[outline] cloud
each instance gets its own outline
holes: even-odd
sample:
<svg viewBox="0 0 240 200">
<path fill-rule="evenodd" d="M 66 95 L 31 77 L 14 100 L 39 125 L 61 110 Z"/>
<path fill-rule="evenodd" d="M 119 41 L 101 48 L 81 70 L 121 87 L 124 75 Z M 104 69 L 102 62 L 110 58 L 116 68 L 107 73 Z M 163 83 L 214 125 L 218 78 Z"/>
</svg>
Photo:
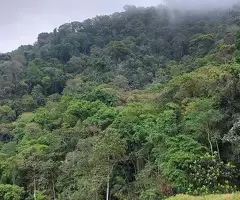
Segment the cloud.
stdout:
<svg viewBox="0 0 240 200">
<path fill-rule="evenodd" d="M 189 9 L 206 10 L 217 9 L 221 8 L 224 9 L 231 8 L 233 5 L 234 4 L 238 2 L 240 0 L 164 0 L 164 3 L 170 7 L 172 8 L 181 9 Z"/>
</svg>

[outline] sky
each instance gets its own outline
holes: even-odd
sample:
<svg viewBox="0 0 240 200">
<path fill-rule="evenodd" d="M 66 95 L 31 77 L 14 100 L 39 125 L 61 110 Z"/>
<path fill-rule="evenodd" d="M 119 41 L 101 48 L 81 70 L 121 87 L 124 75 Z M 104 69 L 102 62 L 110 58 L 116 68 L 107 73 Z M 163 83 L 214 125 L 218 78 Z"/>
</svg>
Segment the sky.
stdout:
<svg viewBox="0 0 240 200">
<path fill-rule="evenodd" d="M 0 52 L 4 53 L 15 49 L 21 45 L 30 44 L 34 43 L 39 33 L 44 32 L 51 32 L 55 28 L 65 23 L 75 21 L 82 21 L 88 18 L 94 17 L 97 15 L 110 14 L 124 10 L 123 9 L 124 5 L 149 6 L 156 6 L 160 4 L 162 0 L 0 0 Z"/>
<path fill-rule="evenodd" d="M 222 7 L 226 7 L 233 4 L 236 0 L 0 0 L 0 52 L 4 53 L 15 49 L 21 45 L 32 44 L 36 41 L 38 34 L 42 32 L 50 32 L 54 29 L 65 23 L 75 21 L 82 21 L 88 18 L 94 17 L 97 15 L 110 14 L 124 10 L 123 9 L 124 5 L 149 6 L 156 6 L 160 4 L 164 1 L 173 7 L 185 9 L 188 8 L 208 8 L 220 6 Z"/>
</svg>

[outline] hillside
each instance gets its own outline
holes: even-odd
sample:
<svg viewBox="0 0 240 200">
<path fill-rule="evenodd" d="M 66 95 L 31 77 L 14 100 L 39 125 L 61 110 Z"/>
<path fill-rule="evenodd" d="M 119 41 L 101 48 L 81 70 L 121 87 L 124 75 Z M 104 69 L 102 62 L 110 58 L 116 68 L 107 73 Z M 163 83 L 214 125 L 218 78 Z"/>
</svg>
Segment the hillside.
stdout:
<svg viewBox="0 0 240 200">
<path fill-rule="evenodd" d="M 184 12 L 164 6 L 145 8 L 126 6 L 124 12 L 105 16 L 100 16 L 80 22 L 74 22 L 63 25 L 49 33 L 40 33 L 34 45 L 22 46 L 10 53 L 0 55 L 0 199 L 8 200 L 160 200 L 178 194 L 200 195 L 215 194 L 229 194 L 240 190 L 239 172 L 240 164 L 240 6 L 236 5 L 230 10 L 194 11 Z"/>
</svg>

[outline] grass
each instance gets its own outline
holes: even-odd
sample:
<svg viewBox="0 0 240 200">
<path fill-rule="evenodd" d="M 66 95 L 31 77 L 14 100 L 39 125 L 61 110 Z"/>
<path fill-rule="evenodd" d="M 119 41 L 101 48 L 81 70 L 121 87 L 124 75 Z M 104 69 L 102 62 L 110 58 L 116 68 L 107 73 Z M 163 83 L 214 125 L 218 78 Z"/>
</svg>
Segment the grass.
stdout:
<svg viewBox="0 0 240 200">
<path fill-rule="evenodd" d="M 231 194 L 217 195 L 209 195 L 196 197 L 192 196 L 184 195 L 176 195 L 178 196 L 168 198 L 167 200 L 240 200 L 240 193 L 233 193 L 235 194 Z"/>
</svg>

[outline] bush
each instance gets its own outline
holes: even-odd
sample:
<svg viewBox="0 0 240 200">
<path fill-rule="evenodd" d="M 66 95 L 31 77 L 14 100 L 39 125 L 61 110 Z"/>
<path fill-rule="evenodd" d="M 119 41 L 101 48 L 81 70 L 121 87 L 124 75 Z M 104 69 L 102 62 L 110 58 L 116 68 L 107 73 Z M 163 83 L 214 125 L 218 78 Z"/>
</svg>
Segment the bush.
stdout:
<svg viewBox="0 0 240 200">
<path fill-rule="evenodd" d="M 192 162 L 189 167 L 189 173 L 188 171 L 189 177 L 189 184 L 188 193 L 194 195 L 216 194 L 225 193 L 230 193 L 235 192 L 237 188 L 235 184 L 235 180 L 238 176 L 236 167 L 230 163 L 225 164 L 224 162 L 217 158 L 217 155 L 211 155 L 207 154 L 204 156 L 199 158 L 199 159 Z"/>
</svg>

